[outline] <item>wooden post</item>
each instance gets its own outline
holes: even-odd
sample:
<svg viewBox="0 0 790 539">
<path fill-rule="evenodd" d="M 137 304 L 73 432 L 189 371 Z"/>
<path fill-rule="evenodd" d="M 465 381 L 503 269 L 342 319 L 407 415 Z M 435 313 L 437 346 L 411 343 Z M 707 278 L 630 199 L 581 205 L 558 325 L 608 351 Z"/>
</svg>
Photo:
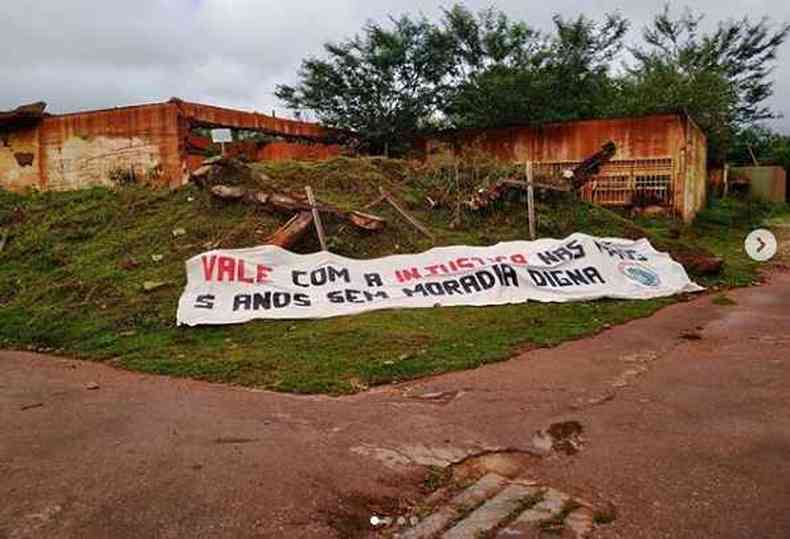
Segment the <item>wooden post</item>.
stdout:
<svg viewBox="0 0 790 539">
<path fill-rule="evenodd" d="M 435 237 L 426 227 L 410 214 L 402 207 L 398 203 L 393 196 L 380 186 L 379 189 L 382 196 L 402 217 L 431 240 L 435 242 Z"/>
<path fill-rule="evenodd" d="M 322 252 L 327 250 L 325 235 L 323 227 L 312 189 L 309 185 L 304 188 L 307 196 L 308 202 L 311 208 L 313 220 L 316 230 L 321 248 Z"/>
<path fill-rule="evenodd" d="M 529 234 L 531 241 L 536 239 L 535 215 L 534 208 L 534 196 L 533 161 L 527 161 L 525 165 L 525 171 L 527 183 L 527 200 L 528 210 Z"/>
<path fill-rule="evenodd" d="M 722 176 L 723 174 L 723 181 L 722 179 L 723 187 L 723 197 L 728 196 L 729 186 L 728 180 L 729 172 L 729 166 L 726 162 L 724 165 Z"/>
</svg>

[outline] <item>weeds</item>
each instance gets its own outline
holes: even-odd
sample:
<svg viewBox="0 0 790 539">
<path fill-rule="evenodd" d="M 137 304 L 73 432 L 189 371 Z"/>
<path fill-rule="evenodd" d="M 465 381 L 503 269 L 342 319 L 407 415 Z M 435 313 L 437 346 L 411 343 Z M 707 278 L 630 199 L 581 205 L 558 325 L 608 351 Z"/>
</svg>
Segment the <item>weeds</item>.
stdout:
<svg viewBox="0 0 790 539">
<path fill-rule="evenodd" d="M 595 333 L 607 326 L 650 315 L 674 299 L 519 305 L 380 311 L 355 316 L 311 321 L 257 321 L 242 325 L 187 328 L 175 327 L 176 302 L 185 283 L 184 260 L 215 246 L 234 248 L 256 246 L 286 220 L 243 205 L 219 201 L 193 186 L 157 191 L 130 184 L 113 190 L 103 188 L 18 195 L 0 191 L 0 224 L 10 238 L 0 256 L 0 347 L 54 349 L 68 355 L 100 361 L 114 359 L 114 364 L 134 370 L 303 393 L 350 393 L 362 388 L 478 366 L 507 358 L 526 342 L 545 347 Z M 431 210 L 425 197 L 451 180 L 448 169 L 440 172 L 397 160 L 340 158 L 320 163 L 274 163 L 255 166 L 266 175 L 256 180 L 264 187 L 301 189 L 312 184 L 319 198 L 346 208 L 358 208 L 374 201 L 382 184 L 404 201 L 405 207 L 437 234 L 437 245 L 482 245 L 527 237 L 526 212 L 519 198 L 502 201 L 485 213 L 464 212 L 456 225 L 455 193 L 450 189 L 447 204 Z M 726 258 L 724 276 L 704 279 L 704 284 L 751 284 L 757 268 L 743 253 L 741 236 L 748 232 L 741 203 L 728 201 L 703 214 L 696 225 L 683 228 L 679 239 L 670 238 L 666 222 L 636 223 L 606 210 L 563 197 L 538 205 L 539 235 L 559 237 L 578 231 L 604 236 L 647 237 L 660 249 L 701 245 Z M 338 254 L 358 258 L 426 250 L 433 245 L 385 205 L 367 210 L 387 218 L 388 228 L 377 235 L 359 231 L 326 220 L 327 231 Z M 466 166 L 459 187 L 465 191 L 504 172 L 483 167 Z M 173 283 L 147 294 L 142 288 L 145 281 Z M 309 238 L 295 250 L 310 253 L 318 248 L 317 241 Z M 174 228 L 184 228 L 187 234 L 173 238 Z"/>
</svg>

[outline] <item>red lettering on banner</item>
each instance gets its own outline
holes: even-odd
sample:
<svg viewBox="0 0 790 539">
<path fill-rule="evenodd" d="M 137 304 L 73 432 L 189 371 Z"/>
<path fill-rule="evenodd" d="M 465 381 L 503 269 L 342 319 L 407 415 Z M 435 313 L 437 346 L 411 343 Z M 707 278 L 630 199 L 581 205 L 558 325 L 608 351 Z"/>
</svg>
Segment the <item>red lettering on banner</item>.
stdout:
<svg viewBox="0 0 790 539">
<path fill-rule="evenodd" d="M 400 270 L 396 270 L 396 278 L 399 283 L 405 282 L 414 279 L 420 279 L 421 276 L 417 268 L 409 268 L 411 269 Z"/>
<path fill-rule="evenodd" d="M 255 282 L 252 278 L 245 275 L 245 266 L 243 260 L 238 260 L 237 265 L 237 280 L 240 282 L 251 283 Z"/>
<path fill-rule="evenodd" d="M 204 275 L 204 281 L 212 281 L 214 269 L 216 265 L 216 255 L 209 256 L 211 257 L 202 256 L 202 264 Z"/>
<path fill-rule="evenodd" d="M 511 262 L 515 264 L 527 265 L 527 258 L 522 254 L 515 254 L 510 257 Z"/>
<path fill-rule="evenodd" d="M 436 265 L 426 266 L 425 269 L 429 274 L 430 275 L 437 275 L 441 272 L 439 272 L 440 265 Z"/>
<path fill-rule="evenodd" d="M 257 265 L 257 277 L 256 279 L 257 283 L 261 283 L 269 281 L 269 273 L 274 270 L 270 267 L 262 265 Z"/>
<path fill-rule="evenodd" d="M 218 267 L 217 272 L 217 281 L 234 281 L 236 270 L 235 272 L 236 267 L 235 260 L 229 257 L 219 257 L 217 264 Z"/>
</svg>

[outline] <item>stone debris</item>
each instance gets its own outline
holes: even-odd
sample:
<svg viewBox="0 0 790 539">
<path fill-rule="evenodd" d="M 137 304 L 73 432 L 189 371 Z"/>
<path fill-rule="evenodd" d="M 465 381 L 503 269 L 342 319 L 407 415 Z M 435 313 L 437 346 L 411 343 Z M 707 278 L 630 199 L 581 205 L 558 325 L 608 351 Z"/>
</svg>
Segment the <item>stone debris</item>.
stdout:
<svg viewBox="0 0 790 539">
<path fill-rule="evenodd" d="M 468 457 L 481 451 L 480 447 L 460 448 L 451 446 L 435 447 L 430 447 L 420 444 L 403 446 L 395 448 L 382 448 L 366 444 L 351 448 L 353 453 L 374 458 L 380 461 L 388 467 L 395 469 L 409 465 L 434 466 L 444 467 L 461 461 Z"/>
<path fill-rule="evenodd" d="M 588 536 L 594 527 L 595 514 L 589 507 L 581 507 L 568 513 L 564 521 L 565 526 L 574 533 L 575 537 L 581 539 Z"/>
<path fill-rule="evenodd" d="M 538 484 L 533 480 L 511 479 L 492 473 L 488 473 L 445 503 L 437 502 L 430 515 L 417 523 L 415 516 L 409 519 L 410 527 L 404 527 L 405 517 L 398 518 L 394 523 L 399 527 L 393 537 L 400 539 L 477 539 L 483 537 L 495 537 L 501 539 L 512 539 L 518 537 L 536 537 L 547 531 L 555 532 L 564 537 L 587 538 L 595 527 L 597 511 L 590 503 L 548 486 Z M 614 508 L 608 512 L 614 520 Z"/>
<path fill-rule="evenodd" d="M 511 484 L 494 497 L 490 499 L 463 519 L 444 534 L 442 539 L 463 539 L 479 537 L 486 532 L 495 528 L 532 497 L 540 493 L 538 488 L 515 484 Z"/>
<path fill-rule="evenodd" d="M 98 390 L 100 387 L 98 383 L 94 382 L 90 382 L 85 386 L 87 390 Z"/>
<path fill-rule="evenodd" d="M 496 474 L 487 474 L 455 497 L 447 504 L 420 522 L 414 527 L 396 536 L 401 539 L 425 539 L 436 535 L 446 528 L 466 511 L 479 505 L 505 487 L 507 480 L 503 477 Z"/>
</svg>

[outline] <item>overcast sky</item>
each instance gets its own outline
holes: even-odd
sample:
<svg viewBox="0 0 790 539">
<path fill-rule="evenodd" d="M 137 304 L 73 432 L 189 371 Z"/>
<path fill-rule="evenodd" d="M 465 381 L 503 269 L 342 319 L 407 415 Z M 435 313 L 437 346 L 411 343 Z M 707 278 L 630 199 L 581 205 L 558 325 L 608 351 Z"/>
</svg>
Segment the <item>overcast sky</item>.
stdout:
<svg viewBox="0 0 790 539">
<path fill-rule="evenodd" d="M 367 20 L 382 20 L 386 15 L 420 12 L 432 17 L 451 3 L 422 0 L 92 0 L 0 0 L 0 110 L 37 100 L 46 100 L 52 113 L 164 100 L 173 97 L 270 113 L 275 107 L 281 115 L 287 113 L 273 95 L 276 83 L 293 82 L 302 57 L 321 53 L 322 42 L 352 36 Z M 475 10 L 493 5 L 539 29 L 549 29 L 553 12 L 570 17 L 583 13 L 593 16 L 601 12 L 618 10 L 632 21 L 631 39 L 637 39 L 641 25 L 663 6 L 664 1 L 533 0 L 466 1 L 466 5 Z M 698 0 L 672 3 L 678 9 L 688 4 L 707 15 L 708 22 L 747 14 L 754 19 L 769 15 L 775 24 L 790 20 L 790 3 L 785 0 Z M 790 133 L 790 42 L 780 52 L 779 67 L 774 73 L 777 84 L 772 106 L 787 116 L 773 125 Z"/>
</svg>

